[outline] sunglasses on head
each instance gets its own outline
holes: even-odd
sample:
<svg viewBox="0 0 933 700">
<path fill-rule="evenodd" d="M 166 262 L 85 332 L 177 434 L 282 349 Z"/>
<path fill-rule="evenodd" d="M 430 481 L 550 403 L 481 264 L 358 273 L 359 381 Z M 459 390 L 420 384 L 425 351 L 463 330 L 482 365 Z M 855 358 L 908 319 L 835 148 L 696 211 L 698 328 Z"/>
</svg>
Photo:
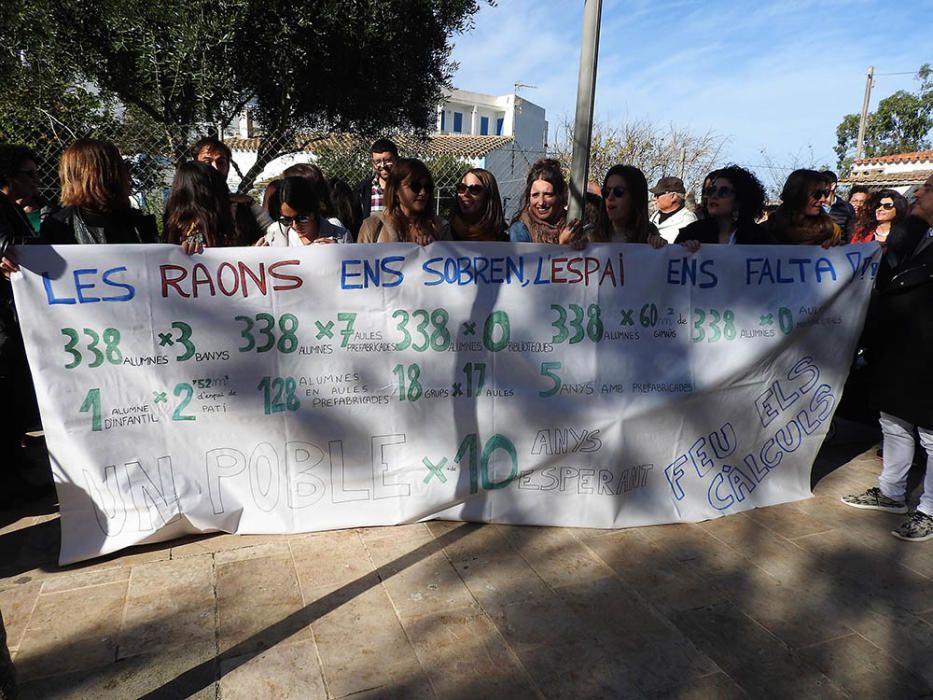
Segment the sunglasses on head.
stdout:
<svg viewBox="0 0 933 700">
<path fill-rule="evenodd" d="M 300 216 L 291 217 L 283 216 L 279 217 L 278 222 L 283 226 L 287 228 L 292 226 L 295 223 L 302 225 L 309 223 L 311 220 L 311 216 L 305 215 L 298 215 Z"/>
<path fill-rule="evenodd" d="M 485 190 L 484 186 L 480 184 L 466 184 L 461 182 L 456 185 L 456 192 L 459 194 L 463 194 L 467 192 L 474 196 L 482 194 Z"/>
<path fill-rule="evenodd" d="M 420 194 L 423 190 L 429 193 L 432 191 L 432 186 L 431 184 L 418 181 L 412 182 L 407 185 L 410 190 L 415 194 Z"/>
<path fill-rule="evenodd" d="M 887 210 L 894 209 L 896 204 L 889 202 L 886 203 L 879 203 L 877 207 L 875 208 L 879 209 L 883 209 Z"/>
<path fill-rule="evenodd" d="M 704 190 L 704 195 L 708 198 L 716 197 L 723 198 L 730 196 L 734 194 L 734 190 L 726 186 L 721 186 L 718 188 L 710 186 Z"/>
<path fill-rule="evenodd" d="M 611 194 L 615 198 L 620 198 L 624 196 L 626 192 L 625 188 L 621 186 L 615 186 L 610 188 L 608 187 L 602 187 L 601 192 L 603 199 L 608 199 Z"/>
</svg>

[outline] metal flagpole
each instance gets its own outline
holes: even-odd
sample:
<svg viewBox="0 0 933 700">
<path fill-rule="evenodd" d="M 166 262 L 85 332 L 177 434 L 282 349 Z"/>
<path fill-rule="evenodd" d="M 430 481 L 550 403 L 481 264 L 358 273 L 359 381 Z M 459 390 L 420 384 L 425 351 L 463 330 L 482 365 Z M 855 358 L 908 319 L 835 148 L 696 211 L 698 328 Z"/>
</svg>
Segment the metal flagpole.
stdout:
<svg viewBox="0 0 933 700">
<path fill-rule="evenodd" d="M 575 120 L 574 125 L 570 184 L 570 198 L 568 212 L 568 221 L 581 218 L 584 205 L 584 193 L 586 192 L 593 118 L 602 0 L 584 0 L 583 33 L 582 37 Z"/>
</svg>

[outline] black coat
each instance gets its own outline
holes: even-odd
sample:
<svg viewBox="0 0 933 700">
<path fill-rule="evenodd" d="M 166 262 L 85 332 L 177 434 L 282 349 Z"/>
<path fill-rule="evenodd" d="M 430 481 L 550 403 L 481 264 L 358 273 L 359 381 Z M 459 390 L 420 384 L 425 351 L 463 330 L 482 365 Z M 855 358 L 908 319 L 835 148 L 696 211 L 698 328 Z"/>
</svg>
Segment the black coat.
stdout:
<svg viewBox="0 0 933 700">
<path fill-rule="evenodd" d="M 865 337 L 870 363 L 874 367 L 875 386 L 874 391 L 880 410 L 922 427 L 933 428 L 933 237 L 927 235 L 930 225 L 918 218 L 910 218 L 902 237 L 888 240 L 888 248 L 880 265 L 867 321 Z"/>
<path fill-rule="evenodd" d="M 362 181 L 357 185 L 357 193 L 362 211 L 362 216 L 361 221 L 364 221 L 372 214 L 371 209 L 372 204 L 371 200 L 372 194 L 372 176 Z"/>
<path fill-rule="evenodd" d="M 693 222 L 681 229 L 674 243 L 681 243 L 694 239 L 702 244 L 719 244 L 719 232 L 717 220 L 708 218 Z M 770 242 L 763 229 L 753 222 L 737 223 L 735 242 L 739 244 L 765 244 Z"/>
<path fill-rule="evenodd" d="M 133 209 L 118 213 L 100 214 L 69 206 L 47 217 L 41 226 L 39 238 L 34 241 L 38 243 L 57 245 L 61 244 L 128 243 L 158 243 L 158 231 L 154 217 Z"/>
</svg>

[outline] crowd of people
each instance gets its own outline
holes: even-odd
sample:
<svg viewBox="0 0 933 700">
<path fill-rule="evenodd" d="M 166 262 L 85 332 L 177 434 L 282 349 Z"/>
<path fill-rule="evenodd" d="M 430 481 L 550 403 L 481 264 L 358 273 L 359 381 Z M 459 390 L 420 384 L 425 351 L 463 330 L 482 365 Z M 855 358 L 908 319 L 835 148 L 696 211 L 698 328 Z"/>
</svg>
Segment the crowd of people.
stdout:
<svg viewBox="0 0 933 700">
<path fill-rule="evenodd" d="M 879 487 L 843 500 L 854 507 L 906 512 L 906 476 L 913 457 L 915 427 L 926 450 L 933 450 L 933 405 L 926 398 L 933 376 L 924 358 L 933 350 L 933 283 L 933 176 L 918 192 L 912 205 L 899 192 L 852 187 L 846 201 L 836 193 L 838 179 L 832 171 L 796 170 L 785 180 L 778 207 L 767 207 L 765 187 L 752 171 L 732 164 L 707 174 L 695 210 L 687 207 L 687 191 L 681 178 L 665 175 L 650 189 L 644 173 L 633 165 L 614 164 L 599 183 L 588 185 L 581 219 L 567 221 L 569 186 L 558 160 L 543 159 L 533 164 L 527 175 L 519 210 L 507 219 L 494 175 L 483 168 L 469 168 L 458 182 L 449 222 L 437 215 L 434 180 L 428 167 L 417 158 L 402 158 L 392 140 L 381 138 L 371 145 L 372 175 L 354 186 L 328 177 L 313 163 L 294 164 L 266 186 L 261 204 L 242 194 L 230 194 L 227 183 L 232 153 L 222 141 L 208 137 L 194 143 L 190 160 L 177 168 L 159 229 L 154 217 L 132 208 L 129 172 L 117 148 L 109 142 L 80 139 L 64 150 L 59 166 L 61 205 L 37 210 L 39 180 L 35 155 L 22 146 L 0 145 L 0 243 L 5 277 L 18 270 L 14 246 L 28 244 L 171 243 L 192 254 L 214 247 L 409 242 L 424 246 L 442 240 L 566 245 L 578 249 L 592 242 L 643 244 L 657 249 L 675 243 L 694 253 L 703 245 L 833 245 L 876 241 L 885 249 L 865 336 L 866 349 L 877 359 L 884 463 Z M 3 390 L 29 406 L 3 425 L 3 446 L 13 455 L 26 426 L 38 420 L 9 284 L 5 279 L 0 317 L 0 370 Z M 904 540 L 919 541 L 933 538 L 933 469 L 929 467 L 919 508 L 894 534 Z"/>
</svg>

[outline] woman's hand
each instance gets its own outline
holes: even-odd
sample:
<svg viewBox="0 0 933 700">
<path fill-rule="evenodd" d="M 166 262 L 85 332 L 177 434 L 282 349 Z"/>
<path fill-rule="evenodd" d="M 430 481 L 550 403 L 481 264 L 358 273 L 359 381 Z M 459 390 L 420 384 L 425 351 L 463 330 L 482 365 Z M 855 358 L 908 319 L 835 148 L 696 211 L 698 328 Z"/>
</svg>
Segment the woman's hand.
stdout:
<svg viewBox="0 0 933 700">
<path fill-rule="evenodd" d="M 700 241 L 696 240 L 688 240 L 681 243 L 681 246 L 689 252 L 692 253 L 696 253 L 700 249 L 701 245 Z"/>
<path fill-rule="evenodd" d="M 2 264 L 0 264 L 4 277 L 9 279 L 12 273 L 20 271 L 20 268 L 14 250 L 11 246 L 2 258 Z"/>
<path fill-rule="evenodd" d="M 426 246 L 436 241 L 433 235 L 425 233 L 418 233 L 415 238 L 415 242 L 420 246 Z"/>
<path fill-rule="evenodd" d="M 331 237 L 325 238 L 317 238 L 311 242 L 314 244 L 332 244 L 337 243 L 337 240 Z"/>
<path fill-rule="evenodd" d="M 661 236 L 656 234 L 654 235 L 649 235 L 647 242 L 652 248 L 657 249 L 662 248 L 668 244 L 667 240 Z"/>
<path fill-rule="evenodd" d="M 584 249 L 587 243 L 586 236 L 582 234 L 582 227 L 579 219 L 575 219 L 566 226 L 560 233 L 558 241 L 560 245 L 567 245 L 573 249 L 578 251 Z"/>
<path fill-rule="evenodd" d="M 203 253 L 204 247 L 203 243 L 189 239 L 184 241 L 180 244 L 183 251 L 188 255 Z"/>
<path fill-rule="evenodd" d="M 267 240 L 264 236 L 260 238 L 252 245 L 255 247 L 265 247 L 269 246 L 268 240 Z"/>
</svg>

